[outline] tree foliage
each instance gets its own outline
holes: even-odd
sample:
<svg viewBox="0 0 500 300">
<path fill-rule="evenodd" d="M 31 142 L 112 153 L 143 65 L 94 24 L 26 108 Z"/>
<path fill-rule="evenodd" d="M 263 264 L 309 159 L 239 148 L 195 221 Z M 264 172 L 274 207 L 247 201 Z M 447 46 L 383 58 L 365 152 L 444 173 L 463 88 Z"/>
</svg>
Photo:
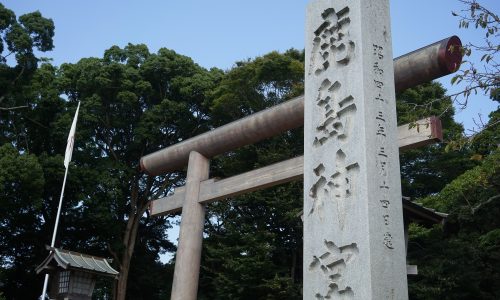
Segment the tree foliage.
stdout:
<svg viewBox="0 0 500 300">
<path fill-rule="evenodd" d="M 6 285 L 5 289 L 13 288 L 14 290 L 6 290 L 6 296 L 13 295 L 9 292 L 14 292 L 17 288 L 8 286 L 14 283 L 19 290 L 22 283 L 21 278 L 35 279 L 33 266 L 39 263 L 35 242 L 40 241 L 40 237 L 36 234 L 39 230 L 41 216 L 39 212 L 43 204 L 42 197 L 45 180 L 41 164 L 35 155 L 21 154 L 10 144 L 5 144 L 0 147 L 0 198 L 2 202 L 0 209 L 0 266 L 4 271 L 0 279 Z M 21 289 L 15 293 L 20 297 L 29 295 Z M 28 255 L 19 259 L 22 254 Z"/>
<path fill-rule="evenodd" d="M 419 262 L 419 276 L 410 281 L 410 292 L 413 299 L 498 299 L 500 295 L 500 223 L 498 217 L 500 210 L 500 152 L 497 150 L 492 153 L 476 167 L 464 173 L 445 187 L 440 193 L 420 200 L 426 206 L 450 213 L 443 228 L 438 226 L 432 229 L 425 229 L 418 227 L 412 227 L 409 257 L 411 262 Z"/>
<path fill-rule="evenodd" d="M 166 195 L 174 187 L 184 183 L 184 173 L 179 171 L 152 178 L 139 170 L 138 161 L 144 155 L 300 95 L 303 91 L 304 52 L 291 49 L 283 53 L 274 52 L 238 63 L 226 72 L 216 69 L 206 70 L 187 57 L 165 48 L 153 53 L 144 45 L 112 46 L 100 57 L 83 58 L 79 62 L 55 67 L 36 58 L 35 52 L 52 50 L 53 23 L 36 12 L 18 17 L 0 3 L 0 104 L 0 201 L 0 299 L 35 299 L 41 291 L 42 278 L 34 273 L 34 269 L 48 253 L 44 247 L 50 240 L 55 219 L 64 169 L 62 164 L 67 135 L 78 101 L 81 106 L 73 159 L 70 168 L 58 238 L 56 246 L 100 256 L 114 257 L 114 266 L 122 272 L 117 282 L 100 281 L 94 296 L 108 299 L 114 282 L 115 299 L 168 299 L 174 265 L 160 263 L 158 255 L 176 249 L 169 241 L 165 230 L 171 225 L 167 217 L 149 217 L 147 211 L 150 200 Z M 401 157 L 403 195 L 417 198 L 424 205 L 450 214 L 446 225 L 428 229 L 412 225 L 409 255 L 411 262 L 419 265 L 420 275 L 409 280 L 412 299 L 497 299 L 500 279 L 499 184 L 500 180 L 498 114 L 496 110 L 484 132 L 467 146 L 458 147 L 445 143 L 405 152 Z M 207 215 L 200 281 L 199 299 L 301 299 L 302 267 L 302 183 L 296 182 L 211 204 Z M 300 155 L 303 151 L 303 133 L 301 128 L 211 159 L 211 177 L 226 177 Z M 443 122 L 445 140 L 453 140 L 463 134 L 463 128 L 453 120 L 452 100 L 439 83 L 429 83 L 407 90 L 397 96 L 398 124 L 405 124 L 430 115 L 438 115 Z M 474 25 L 487 31 L 486 38 L 493 42 L 498 36 L 497 16 L 474 1 L 463 0 L 470 5 L 470 19 L 462 19 L 462 26 Z M 487 88 L 492 98 L 497 100 L 495 75 L 497 49 L 482 58 L 492 68 L 489 75 L 479 80 L 480 71 L 461 72 L 456 80 L 475 80 L 479 88 Z M 16 55 L 15 66 L 7 65 L 9 55 Z"/>
<path fill-rule="evenodd" d="M 466 28 L 472 27 L 483 36 L 483 42 L 478 44 L 468 43 L 461 49 L 467 58 L 463 60 L 462 67 L 452 79 L 452 84 L 465 83 L 465 88 L 454 96 L 455 102 L 462 107 L 466 107 L 470 96 L 473 94 L 483 93 L 488 96 L 494 101 L 500 102 L 500 66 L 499 62 L 500 44 L 500 18 L 498 13 L 482 4 L 476 0 L 459 0 L 464 7 L 459 13 L 455 12 L 451 13 L 459 19 L 459 28 Z M 485 147 L 491 150 L 491 144 L 499 145 L 499 137 L 493 132 L 498 132 L 500 124 L 498 106 L 497 110 L 491 113 L 489 122 L 484 121 L 481 116 L 473 121 L 478 129 L 472 129 L 472 134 L 466 138 L 458 139 L 451 145 L 455 148 L 459 148 L 473 144 L 473 148 L 478 151 L 477 155 L 478 159 L 484 155 Z M 478 57 L 479 62 L 472 60 L 474 56 Z M 463 95 L 463 101 L 458 97 Z M 475 142 L 476 139 L 480 139 L 480 142 Z"/>
<path fill-rule="evenodd" d="M 450 164 L 448 168 L 460 169 L 458 177 L 444 186 L 440 192 L 420 195 L 422 204 L 450 214 L 445 224 L 428 230 L 414 225 L 410 232 L 409 258 L 412 263 L 419 263 L 419 276 L 410 279 L 410 294 L 413 299 L 499 299 L 500 265 L 500 224 L 498 220 L 500 209 L 500 158 L 499 148 L 500 144 L 499 109 L 490 113 L 488 122 L 476 121 L 480 131 L 465 139 L 458 137 L 451 141 L 447 150 L 460 156 L 461 161 Z M 452 83 L 464 82 L 466 86 L 462 93 L 465 100 L 458 104 L 467 105 L 468 97 L 473 93 L 483 92 L 493 100 L 498 102 L 498 85 L 499 75 L 498 54 L 500 49 L 499 36 L 500 19 L 496 13 L 482 5 L 477 0 L 459 0 L 466 8 L 459 13 L 452 13 L 460 19 L 459 27 L 467 28 L 471 25 L 484 34 L 484 44 L 466 44 L 463 51 L 468 58 L 472 53 L 481 55 L 480 66 L 467 59 L 464 62 L 464 68 L 453 77 Z M 464 164 L 470 165 L 472 161 L 480 164 L 464 172 Z"/>
<path fill-rule="evenodd" d="M 85 58 L 74 64 L 64 64 L 59 68 L 44 63 L 35 70 L 28 85 L 21 92 L 30 104 L 29 110 L 9 110 L 10 121 L 1 127 L 3 131 L 2 150 L 6 175 L 1 179 L 10 198 L 18 210 L 2 212 L 2 230 L 12 232 L 20 231 L 19 236 L 2 235 L 0 246 L 2 257 L 2 269 L 6 269 L 7 278 L 4 289 L 9 299 L 34 299 L 39 289 L 24 289 L 22 294 L 15 291 L 43 280 L 35 278 L 34 268 L 47 254 L 43 246 L 49 243 L 56 214 L 64 168 L 62 164 L 67 135 L 74 113 L 77 101 L 82 101 L 72 163 L 70 167 L 56 246 L 100 256 L 113 257 L 120 276 L 115 290 L 117 299 L 124 299 L 127 289 L 129 299 L 157 299 L 166 293 L 163 284 L 156 280 L 151 280 L 149 293 L 139 287 L 149 277 L 169 269 L 158 261 L 158 254 L 173 250 L 173 246 L 166 237 L 166 230 L 170 225 L 166 218 L 149 218 L 146 212 L 150 199 L 165 195 L 173 186 L 183 182 L 183 173 L 174 173 L 159 177 L 149 177 L 139 170 L 138 163 L 141 156 L 172 144 L 208 129 L 207 96 L 223 72 L 216 69 L 209 71 L 198 66 L 190 59 L 165 48 L 151 54 L 145 45 L 129 45 L 124 48 L 113 47 L 106 51 L 103 58 Z M 26 185 L 21 193 L 6 188 L 12 183 L 25 178 L 21 168 L 15 173 L 15 159 L 21 160 L 30 176 L 37 176 L 36 170 L 40 170 L 40 180 L 29 179 L 40 185 L 38 190 Z M 31 221 L 20 217 L 19 212 L 26 212 Z M 7 214 L 11 214 L 17 225 L 10 222 Z M 38 169 L 28 163 L 39 163 Z M 128 279 L 129 270 L 135 271 Z"/>
<path fill-rule="evenodd" d="M 161 49 L 155 54 L 150 53 L 145 45 L 129 45 L 124 48 L 113 47 L 106 51 L 103 58 L 88 58 L 80 60 L 77 64 L 63 64 L 59 71 L 59 85 L 71 103 L 82 102 L 78 141 L 75 146 L 81 150 L 74 154 L 79 168 L 91 168 L 92 172 L 99 172 L 93 189 L 86 191 L 90 198 L 84 202 L 86 218 L 92 218 L 95 209 L 101 225 L 114 224 L 106 239 L 110 252 L 114 255 L 121 273 L 117 285 L 117 299 L 124 299 L 128 281 L 133 285 L 137 282 L 128 278 L 136 246 L 143 252 L 142 261 L 148 257 L 150 265 L 154 266 L 157 258 L 155 254 L 172 248 L 165 235 L 165 230 L 169 223 L 165 218 L 150 218 L 145 216 L 150 200 L 164 195 L 175 185 L 184 179 L 180 172 L 157 177 L 147 176 L 139 170 L 138 163 L 141 156 L 172 144 L 208 129 L 206 95 L 220 75 L 218 70 L 207 71 L 197 65 L 190 59 L 167 49 Z M 128 298 L 139 299 L 145 296 L 141 289 L 130 287 Z M 141 274 L 137 271 L 132 277 Z"/>
<path fill-rule="evenodd" d="M 302 207 L 302 190 L 301 183 L 294 183 L 234 198 L 228 202 L 215 203 L 209 207 L 209 217 L 205 229 L 207 237 L 204 241 L 200 287 L 200 299 L 301 299 L 302 255 L 302 226 L 300 218 Z M 296 50 L 290 50 L 282 54 L 275 52 L 244 62 L 239 63 L 225 75 L 215 91 L 212 108 L 215 124 L 224 123 L 277 104 L 301 93 L 303 86 L 303 53 Z M 291 131 L 283 135 L 237 150 L 215 161 L 213 175 L 226 177 L 303 154 L 302 129 Z"/>
<path fill-rule="evenodd" d="M 1 119 L 5 119 L 5 113 L 2 111 L 13 109 L 26 107 L 29 103 L 25 97 L 23 97 L 22 92 L 30 80 L 33 73 L 36 69 L 39 61 L 34 52 L 36 50 L 43 52 L 48 51 L 53 49 L 54 24 L 52 20 L 43 17 L 39 11 L 25 14 L 16 19 L 14 12 L 10 10 L 0 3 L 0 107 Z M 7 64 L 9 56 L 14 55 L 16 64 L 13 67 Z"/>
<path fill-rule="evenodd" d="M 464 60 L 463 64 L 466 67 L 461 69 L 452 79 L 452 83 L 459 83 L 464 81 L 466 86 L 463 92 L 465 99 L 464 105 L 466 105 L 468 97 L 473 93 L 477 94 L 478 91 L 482 91 L 486 94 L 490 94 L 493 99 L 498 99 L 499 86 L 500 82 L 500 64 L 498 55 L 500 52 L 500 18 L 498 14 L 484 6 L 475 0 L 458 0 L 466 7 L 458 13 L 454 12 L 452 14 L 460 19 L 459 24 L 459 28 L 468 28 L 472 25 L 476 29 L 480 29 L 484 34 L 484 43 L 478 44 L 467 43 L 463 48 L 463 53 L 468 57 L 474 52 L 482 57 L 480 59 L 481 65 L 477 65 L 472 60 Z"/>
<path fill-rule="evenodd" d="M 442 124 L 444 142 L 429 146 L 405 151 L 400 154 L 401 175 L 403 195 L 414 199 L 438 192 L 448 183 L 467 170 L 475 166 L 475 161 L 468 159 L 472 155 L 470 150 L 466 148 L 454 151 L 448 151 L 449 141 L 453 141 L 461 137 L 463 133 L 463 127 L 453 120 L 454 112 L 451 99 L 446 96 L 446 91 L 439 83 L 433 82 L 408 89 L 397 95 L 397 109 L 398 125 L 408 124 L 412 125 L 414 121 L 431 116 L 438 116 Z"/>
<path fill-rule="evenodd" d="M 227 204 L 220 202 L 210 206 L 211 216 L 207 224 L 200 292 L 206 299 L 301 299 L 302 223 L 299 218 L 302 208 L 302 187 L 300 182 L 238 197 Z M 276 93 L 270 93 L 259 87 L 271 85 L 266 80 L 271 76 L 260 73 L 261 70 L 273 70 L 272 78 L 282 78 L 283 74 L 290 73 L 290 66 L 303 65 L 303 57 L 294 51 L 293 57 L 298 60 L 287 64 L 277 64 L 290 59 L 289 51 L 283 54 L 273 53 L 236 65 L 222 80 L 215 93 L 214 115 L 223 120 L 230 120 L 281 102 L 275 100 Z M 469 159 L 466 149 L 461 152 L 445 151 L 446 143 L 405 152 L 401 158 L 404 195 L 415 198 L 437 193 L 460 174 L 477 164 Z M 302 154 L 303 148 L 302 130 L 295 130 L 278 137 L 235 151 L 215 162 L 217 175 L 225 177 Z M 415 120 L 434 114 L 441 117 L 447 140 L 462 134 L 463 128 L 453 120 L 454 112 L 451 99 L 445 97 L 445 91 L 439 83 L 429 83 L 408 90 L 397 96 L 398 124 L 410 123 Z M 301 93 L 302 83 L 299 79 L 280 86 L 288 86 L 284 99 Z M 429 99 L 444 99 L 425 106 Z M 297 78 L 302 78 L 302 70 L 297 71 Z M 281 67 L 266 68 L 266 64 Z M 278 82 L 271 86 L 279 86 Z"/>
</svg>

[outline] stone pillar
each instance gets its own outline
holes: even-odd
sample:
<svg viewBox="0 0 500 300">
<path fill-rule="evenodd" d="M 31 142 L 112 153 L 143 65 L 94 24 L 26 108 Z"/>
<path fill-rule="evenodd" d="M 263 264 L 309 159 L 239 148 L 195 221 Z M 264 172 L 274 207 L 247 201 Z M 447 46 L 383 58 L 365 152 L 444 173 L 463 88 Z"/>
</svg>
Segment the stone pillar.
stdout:
<svg viewBox="0 0 500 300">
<path fill-rule="evenodd" d="M 207 179 L 209 175 L 209 160 L 199 153 L 192 151 L 189 156 L 189 160 L 185 190 L 185 197 L 182 210 L 182 216 L 179 235 L 178 247 L 176 257 L 173 283 L 171 297 L 172 300 L 197 300 L 197 295 L 202 244 L 205 215 L 205 205 L 198 203 L 200 182 Z"/>
<path fill-rule="evenodd" d="M 304 136 L 304 278 L 303 299 L 408 299 L 399 162 L 389 6 L 389 0 L 314 0 L 308 5 L 306 27 L 305 119 Z"/>
</svg>

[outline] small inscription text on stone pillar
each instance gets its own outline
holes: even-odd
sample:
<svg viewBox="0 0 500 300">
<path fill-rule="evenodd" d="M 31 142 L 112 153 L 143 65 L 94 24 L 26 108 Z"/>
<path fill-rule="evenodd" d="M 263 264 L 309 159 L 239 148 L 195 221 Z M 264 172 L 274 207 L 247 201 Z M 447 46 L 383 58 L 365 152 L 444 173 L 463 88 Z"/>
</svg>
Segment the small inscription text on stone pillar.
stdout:
<svg viewBox="0 0 500 300">
<path fill-rule="evenodd" d="M 350 1 L 314 0 L 308 7 L 306 26 L 306 56 L 304 150 L 304 299 L 407 299 L 405 254 L 396 125 L 394 84 L 388 4 L 387 0 L 360 0 Z"/>
</svg>

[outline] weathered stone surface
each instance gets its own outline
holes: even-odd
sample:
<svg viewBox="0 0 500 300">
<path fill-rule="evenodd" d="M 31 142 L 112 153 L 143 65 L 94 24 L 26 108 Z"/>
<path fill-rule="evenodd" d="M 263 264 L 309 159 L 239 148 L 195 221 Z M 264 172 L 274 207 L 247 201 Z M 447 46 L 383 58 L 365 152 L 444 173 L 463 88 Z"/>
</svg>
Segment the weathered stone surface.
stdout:
<svg viewBox="0 0 500 300">
<path fill-rule="evenodd" d="M 306 71 L 304 149 L 304 299 L 407 299 L 406 267 L 398 151 L 394 82 L 389 15 L 389 2 L 385 0 L 341 1 L 317 0 L 311 2 L 308 7 L 306 24 Z"/>
<path fill-rule="evenodd" d="M 199 194 L 200 182 L 207 179 L 209 175 L 209 160 L 199 153 L 193 151 L 190 153 L 185 188 L 185 196 L 183 206 L 183 212 L 179 232 L 179 238 L 174 273 L 171 296 L 170 300 L 197 300 L 198 287 L 203 235 L 203 229 L 205 218 L 205 206 L 199 203 Z"/>
</svg>

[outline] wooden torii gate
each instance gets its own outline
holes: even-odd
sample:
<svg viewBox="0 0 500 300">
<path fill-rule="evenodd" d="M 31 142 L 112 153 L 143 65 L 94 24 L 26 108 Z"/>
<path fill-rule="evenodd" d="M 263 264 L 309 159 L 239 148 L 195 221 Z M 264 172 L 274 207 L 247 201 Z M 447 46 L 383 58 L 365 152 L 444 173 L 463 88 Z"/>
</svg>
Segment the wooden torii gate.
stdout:
<svg viewBox="0 0 500 300">
<path fill-rule="evenodd" d="M 182 300 L 193 300 L 197 298 L 198 282 L 205 216 L 205 207 L 207 203 L 291 181 L 301 179 L 304 173 L 304 157 L 298 157 L 228 178 L 219 180 L 209 178 L 209 158 L 304 125 L 304 97 L 302 96 L 231 123 L 141 158 L 141 169 L 152 176 L 182 169 L 187 165 L 187 177 L 185 186 L 176 189 L 173 195 L 152 201 L 150 209 L 151 215 L 160 215 L 182 211 L 182 215 L 176 259 L 171 299 Z M 454 72 L 461 63 L 461 55 L 459 51 L 461 43 L 457 36 L 453 36 L 407 54 L 394 60 L 394 79 L 396 92 L 400 91 Z M 433 117 L 415 122 L 415 126 L 403 125 L 398 128 L 398 146 L 400 150 L 424 146 L 442 139 L 441 124 L 437 118 Z M 352 291 L 348 287 L 342 293 L 348 297 Z M 324 300 L 324 295 L 317 293 L 315 298 Z M 341 289 L 334 284 L 330 284 L 330 291 L 334 288 Z M 304 295 L 304 300 L 312 297 Z"/>
</svg>

